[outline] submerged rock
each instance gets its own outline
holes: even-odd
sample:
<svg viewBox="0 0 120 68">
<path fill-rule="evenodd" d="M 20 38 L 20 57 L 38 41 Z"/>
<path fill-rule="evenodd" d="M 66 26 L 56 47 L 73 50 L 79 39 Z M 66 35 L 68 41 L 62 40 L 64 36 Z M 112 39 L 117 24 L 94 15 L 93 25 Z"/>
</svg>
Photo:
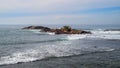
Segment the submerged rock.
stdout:
<svg viewBox="0 0 120 68">
<path fill-rule="evenodd" d="M 63 26 L 62 28 L 58 29 L 52 29 L 47 27 L 39 26 L 29 26 L 22 29 L 39 29 L 43 32 L 52 32 L 56 34 L 91 34 L 91 32 L 82 30 L 73 29 L 69 26 Z"/>
<path fill-rule="evenodd" d="M 103 30 L 106 31 L 120 31 L 120 29 L 105 29 L 107 30 Z"/>
</svg>

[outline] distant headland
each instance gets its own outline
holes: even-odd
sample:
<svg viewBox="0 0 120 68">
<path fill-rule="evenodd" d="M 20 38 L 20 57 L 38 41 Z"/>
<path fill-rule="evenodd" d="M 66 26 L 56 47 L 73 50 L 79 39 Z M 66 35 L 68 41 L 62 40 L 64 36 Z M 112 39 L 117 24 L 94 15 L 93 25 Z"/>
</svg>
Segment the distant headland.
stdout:
<svg viewBox="0 0 120 68">
<path fill-rule="evenodd" d="M 57 34 L 91 34 L 91 32 L 83 30 L 74 29 L 69 26 L 62 26 L 64 27 L 57 29 L 59 28 L 54 29 L 42 26 L 27 26 L 29 27 L 25 27 L 21 29 L 40 29 L 42 33 L 43 32 L 51 32 Z"/>
</svg>

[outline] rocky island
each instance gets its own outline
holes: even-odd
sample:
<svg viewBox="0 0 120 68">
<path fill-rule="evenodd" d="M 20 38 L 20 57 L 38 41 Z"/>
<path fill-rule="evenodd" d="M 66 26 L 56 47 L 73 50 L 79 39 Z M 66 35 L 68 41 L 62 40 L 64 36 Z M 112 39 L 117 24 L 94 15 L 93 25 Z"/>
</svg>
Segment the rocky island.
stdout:
<svg viewBox="0 0 120 68">
<path fill-rule="evenodd" d="M 22 29 L 40 29 L 42 33 L 43 32 L 51 32 L 57 34 L 91 34 L 91 32 L 87 31 L 74 29 L 69 26 L 63 26 L 62 28 L 58 29 L 59 28 L 55 29 L 54 29 L 42 26 L 29 26 Z"/>
</svg>

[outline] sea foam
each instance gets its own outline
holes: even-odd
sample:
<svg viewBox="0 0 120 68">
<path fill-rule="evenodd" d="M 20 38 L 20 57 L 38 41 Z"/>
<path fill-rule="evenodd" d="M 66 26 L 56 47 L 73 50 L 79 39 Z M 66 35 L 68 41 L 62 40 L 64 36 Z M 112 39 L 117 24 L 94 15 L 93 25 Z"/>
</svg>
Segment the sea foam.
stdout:
<svg viewBox="0 0 120 68">
<path fill-rule="evenodd" d="M 69 45 L 65 44 L 66 45 L 46 45 L 38 47 L 32 49 L 28 49 L 21 51 L 12 53 L 11 55 L 5 56 L 0 57 L 0 65 L 9 64 L 13 64 L 21 62 L 28 62 L 44 59 L 50 57 L 57 57 L 70 56 L 75 55 L 86 54 L 86 52 L 90 53 L 98 51 L 97 52 L 109 51 L 113 51 L 114 49 L 107 47 L 101 47 L 87 46 L 86 45 L 82 46 L 82 45 L 78 47 L 78 46 L 73 45 Z"/>
<path fill-rule="evenodd" d="M 83 35 L 77 34 L 75 35 L 68 35 L 67 38 L 69 40 L 73 40 L 84 39 L 88 36 L 87 35 Z"/>
<path fill-rule="evenodd" d="M 119 41 L 120 37 L 120 31 L 105 31 L 99 30 L 101 31 L 92 31 L 91 30 L 92 34 L 82 34 L 68 35 L 67 38 L 69 40 L 76 40 L 89 38 L 93 38 L 94 40 L 94 38 L 105 39 L 118 39 Z"/>
<path fill-rule="evenodd" d="M 55 33 L 53 32 L 41 32 L 41 30 L 39 29 L 31 29 L 27 31 L 29 31 L 33 32 L 33 33 L 45 35 L 47 34 L 48 35 L 55 35 Z"/>
</svg>

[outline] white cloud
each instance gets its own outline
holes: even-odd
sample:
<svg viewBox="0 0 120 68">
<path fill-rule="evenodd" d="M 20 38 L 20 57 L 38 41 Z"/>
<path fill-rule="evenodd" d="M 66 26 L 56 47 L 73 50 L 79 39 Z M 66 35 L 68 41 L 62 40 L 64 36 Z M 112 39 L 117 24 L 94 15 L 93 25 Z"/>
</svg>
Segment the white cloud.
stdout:
<svg viewBox="0 0 120 68">
<path fill-rule="evenodd" d="M 80 15 L 74 14 L 61 14 L 58 12 L 63 12 L 65 11 L 66 13 L 70 11 L 72 12 L 72 11 L 93 9 L 98 8 L 102 8 L 111 7 L 120 6 L 120 0 L 0 0 L 0 14 L 5 13 L 11 14 L 12 13 L 13 15 L 15 11 L 15 13 L 33 13 L 33 14 L 37 12 L 39 14 L 43 13 L 46 15 L 39 16 L 41 15 L 37 16 L 31 16 L 33 15 L 26 17 L 24 17 L 24 15 L 21 17 L 19 17 L 19 14 L 18 15 L 18 17 L 15 17 L 11 15 L 11 17 L 7 17 L 8 16 L 6 15 L 5 15 L 6 17 L 3 18 L 1 16 L 0 20 L 0 24 L 66 24 L 64 23 L 73 24 L 79 24 L 83 23 L 81 24 L 99 23 L 103 23 L 108 22 L 106 23 L 110 22 L 109 23 L 115 22 L 118 23 L 119 21 L 118 17 L 119 18 L 120 18 L 116 13 L 116 16 L 113 12 L 113 16 L 104 14 L 104 12 L 100 17 L 100 14 L 95 15 L 94 12 L 92 15 L 86 14 L 87 15 L 78 14 Z M 47 14 L 48 12 L 49 14 L 49 15 Z M 15 15 L 17 16 L 17 14 Z"/>
</svg>

